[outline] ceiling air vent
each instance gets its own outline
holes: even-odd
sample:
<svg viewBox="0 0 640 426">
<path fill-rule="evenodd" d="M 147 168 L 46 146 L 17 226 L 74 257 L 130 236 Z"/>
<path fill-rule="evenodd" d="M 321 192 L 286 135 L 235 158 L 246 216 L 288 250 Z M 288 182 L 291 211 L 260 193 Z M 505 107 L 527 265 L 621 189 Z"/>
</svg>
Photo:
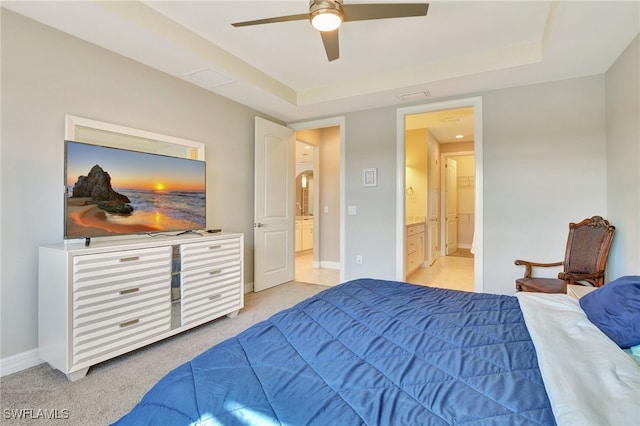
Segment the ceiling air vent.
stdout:
<svg viewBox="0 0 640 426">
<path fill-rule="evenodd" d="M 430 94 L 428 90 L 417 92 L 402 94 L 398 97 L 404 101 L 410 101 L 428 98 Z"/>
<path fill-rule="evenodd" d="M 233 82 L 233 80 L 226 76 L 210 68 L 207 67 L 187 73 L 185 74 L 193 80 L 210 88 L 214 88 L 223 85 Z"/>
</svg>

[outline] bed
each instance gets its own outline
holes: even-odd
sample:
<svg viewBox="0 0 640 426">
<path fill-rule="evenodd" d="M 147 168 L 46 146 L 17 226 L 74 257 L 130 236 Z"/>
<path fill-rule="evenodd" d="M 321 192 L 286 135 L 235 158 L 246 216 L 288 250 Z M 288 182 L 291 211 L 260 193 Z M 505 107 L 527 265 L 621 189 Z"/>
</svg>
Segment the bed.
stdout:
<svg viewBox="0 0 640 426">
<path fill-rule="evenodd" d="M 173 371 L 160 380 L 117 425 L 314 425 L 535 425 L 640 424 L 640 365 L 589 321 L 578 300 L 566 295 L 519 294 L 515 296 L 461 292 L 391 281 L 359 279 L 328 289 L 213 347 Z"/>
</svg>

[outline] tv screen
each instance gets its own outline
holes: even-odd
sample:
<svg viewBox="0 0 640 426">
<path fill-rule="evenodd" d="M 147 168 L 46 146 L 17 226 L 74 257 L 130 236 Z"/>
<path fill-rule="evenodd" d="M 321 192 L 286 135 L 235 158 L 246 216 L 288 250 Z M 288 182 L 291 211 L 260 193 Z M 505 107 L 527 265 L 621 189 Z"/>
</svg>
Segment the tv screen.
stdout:
<svg viewBox="0 0 640 426">
<path fill-rule="evenodd" d="M 206 204 L 205 195 L 206 169 L 204 161 L 160 155 L 70 141 L 65 141 L 65 239 L 166 232 L 179 232 L 204 229 L 206 225 Z"/>
</svg>

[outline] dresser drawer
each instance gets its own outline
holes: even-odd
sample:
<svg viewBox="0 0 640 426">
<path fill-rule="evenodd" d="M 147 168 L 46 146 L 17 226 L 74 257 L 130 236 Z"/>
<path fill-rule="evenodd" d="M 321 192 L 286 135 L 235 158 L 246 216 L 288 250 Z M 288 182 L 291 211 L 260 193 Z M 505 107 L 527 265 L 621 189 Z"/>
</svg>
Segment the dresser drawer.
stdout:
<svg viewBox="0 0 640 426">
<path fill-rule="evenodd" d="M 73 291 L 112 285 L 120 283 L 124 286 L 129 282 L 136 282 L 140 279 L 155 277 L 162 280 L 166 274 L 168 280 L 171 270 L 171 247 L 152 248 L 74 256 L 73 261 Z"/>
<path fill-rule="evenodd" d="M 156 277 L 150 277 L 143 280 L 136 281 L 134 285 L 128 283 L 117 283 L 105 285 L 98 287 L 86 288 L 73 292 L 73 299 L 74 307 L 73 314 L 73 329 L 101 326 L 104 322 L 118 322 L 120 318 L 145 310 L 150 306 L 159 306 L 166 309 L 170 307 L 170 282 L 168 273 L 164 276 L 161 280 Z"/>
<path fill-rule="evenodd" d="M 182 324 L 187 324 L 207 318 L 219 317 L 221 312 L 227 311 L 235 306 L 240 307 L 242 298 L 241 272 L 242 264 L 238 259 L 222 264 L 214 265 L 208 268 L 182 272 Z"/>
<path fill-rule="evenodd" d="M 73 328 L 92 326 L 107 321 L 119 321 L 120 316 L 141 310 L 149 305 L 170 304 L 171 254 L 171 247 L 159 247 L 161 248 L 144 249 L 113 253 L 105 253 L 93 255 L 75 256 L 73 260 Z"/>
<path fill-rule="evenodd" d="M 73 366 L 85 364 L 91 365 L 111 357 L 115 354 L 123 353 L 140 347 L 155 336 L 161 336 L 170 330 L 170 305 L 167 297 L 167 303 L 152 305 L 135 312 L 123 313 L 73 330 Z"/>
<path fill-rule="evenodd" d="M 208 268 L 214 265 L 231 261 L 239 261 L 240 257 L 240 241 L 236 238 L 227 238 L 218 240 L 199 243 L 194 243 L 181 245 L 181 267 L 182 271 L 203 268 Z"/>
</svg>

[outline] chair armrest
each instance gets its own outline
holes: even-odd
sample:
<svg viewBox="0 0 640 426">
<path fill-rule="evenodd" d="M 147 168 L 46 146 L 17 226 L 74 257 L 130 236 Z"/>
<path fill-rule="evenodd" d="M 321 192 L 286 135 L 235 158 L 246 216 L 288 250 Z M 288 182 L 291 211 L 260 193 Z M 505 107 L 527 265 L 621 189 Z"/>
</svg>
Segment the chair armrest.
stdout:
<svg viewBox="0 0 640 426">
<path fill-rule="evenodd" d="M 518 259 L 514 261 L 515 265 L 524 265 L 526 269 L 525 268 L 525 273 L 524 278 L 531 278 L 532 267 L 552 267 L 561 266 L 565 263 L 563 261 L 550 263 L 543 263 L 527 261 Z"/>
<path fill-rule="evenodd" d="M 558 278 L 563 280 L 570 284 L 575 284 L 580 281 L 587 281 L 597 287 L 596 281 L 604 276 L 604 270 L 594 273 L 581 273 L 561 272 L 558 274 Z"/>
</svg>

